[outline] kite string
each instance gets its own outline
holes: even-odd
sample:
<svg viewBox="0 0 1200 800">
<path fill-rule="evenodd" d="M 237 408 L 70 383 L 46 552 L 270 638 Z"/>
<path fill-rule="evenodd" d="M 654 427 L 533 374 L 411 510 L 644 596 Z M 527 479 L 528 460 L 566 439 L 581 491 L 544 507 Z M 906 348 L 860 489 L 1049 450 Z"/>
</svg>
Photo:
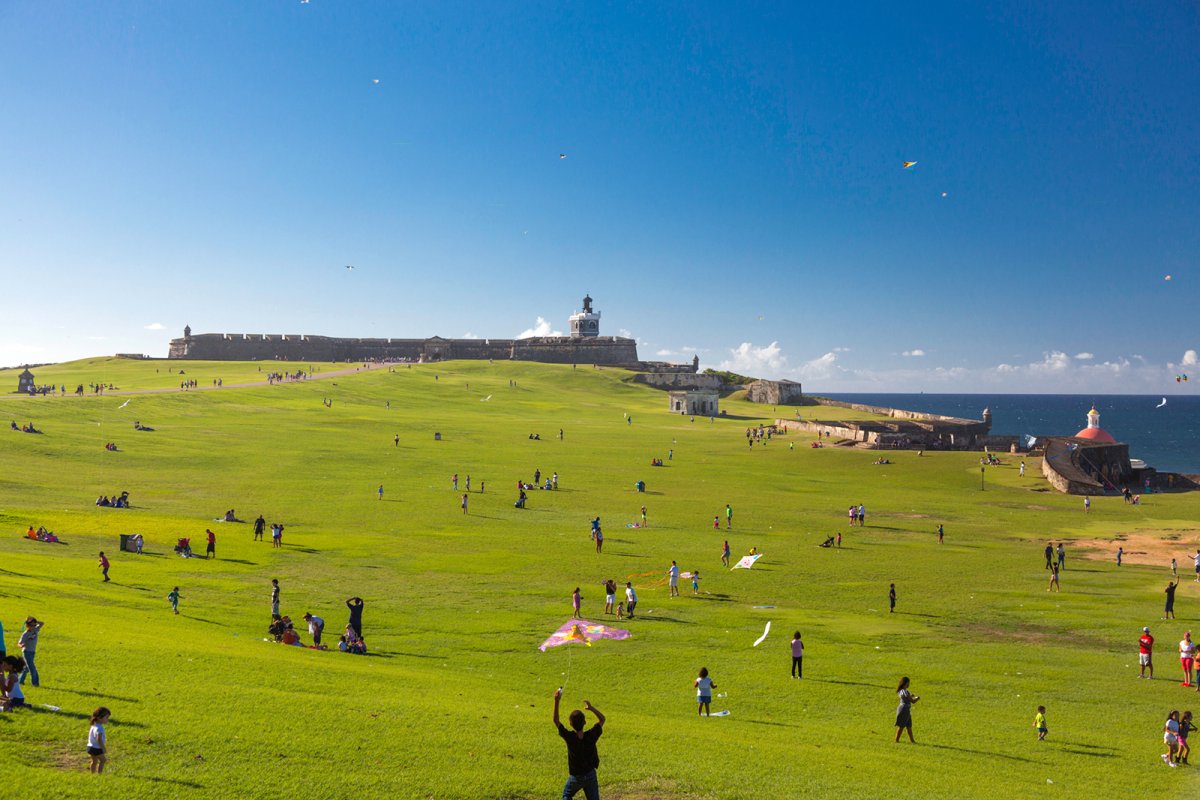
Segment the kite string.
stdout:
<svg viewBox="0 0 1200 800">
<path fill-rule="evenodd" d="M 569 647 L 567 648 L 568 656 L 568 668 L 565 675 L 562 687 L 564 694 L 570 677 L 572 657 L 573 648 Z"/>
</svg>

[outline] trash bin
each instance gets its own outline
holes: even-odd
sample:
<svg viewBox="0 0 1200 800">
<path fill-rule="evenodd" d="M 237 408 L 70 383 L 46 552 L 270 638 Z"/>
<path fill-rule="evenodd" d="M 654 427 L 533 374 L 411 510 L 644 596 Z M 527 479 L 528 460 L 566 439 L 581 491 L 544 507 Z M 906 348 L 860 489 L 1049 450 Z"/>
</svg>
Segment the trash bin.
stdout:
<svg viewBox="0 0 1200 800">
<path fill-rule="evenodd" d="M 435 441 L 441 441 L 441 433 L 439 432 L 435 432 L 434 437 Z"/>
<path fill-rule="evenodd" d="M 122 534 L 119 537 L 120 541 L 120 545 L 119 549 L 122 551 L 137 552 L 136 544 L 132 535 Z"/>
</svg>

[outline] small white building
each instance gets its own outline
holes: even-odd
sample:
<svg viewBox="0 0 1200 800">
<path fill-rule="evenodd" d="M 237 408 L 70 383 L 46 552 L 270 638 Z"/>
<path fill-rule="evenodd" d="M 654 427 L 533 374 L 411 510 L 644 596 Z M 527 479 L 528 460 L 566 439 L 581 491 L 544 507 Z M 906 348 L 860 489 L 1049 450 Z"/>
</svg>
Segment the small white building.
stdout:
<svg viewBox="0 0 1200 800">
<path fill-rule="evenodd" d="M 714 416 L 718 415 L 718 403 L 719 395 L 716 390 L 706 389 L 688 389 L 668 392 L 670 410 L 674 413 L 689 415 Z"/>
</svg>

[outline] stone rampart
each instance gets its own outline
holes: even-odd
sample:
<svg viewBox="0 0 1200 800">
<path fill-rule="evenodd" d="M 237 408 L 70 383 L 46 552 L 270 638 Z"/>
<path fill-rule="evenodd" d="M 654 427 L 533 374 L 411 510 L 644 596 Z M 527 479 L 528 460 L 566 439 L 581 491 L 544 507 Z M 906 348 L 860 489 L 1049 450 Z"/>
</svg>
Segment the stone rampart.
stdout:
<svg viewBox="0 0 1200 800">
<path fill-rule="evenodd" d="M 342 362 L 346 361 L 389 360 L 425 361 L 467 359 L 522 360 L 549 363 L 570 363 L 638 367 L 636 340 L 620 337 L 536 337 L 528 339 L 444 339 L 437 337 L 426 339 L 349 338 L 297 335 L 244 334 L 199 334 L 171 340 L 168 357 L 175 359 L 213 360 L 269 360 Z"/>
<path fill-rule="evenodd" d="M 720 391 L 723 385 L 721 377 L 717 375 L 685 373 L 669 373 L 656 372 L 652 373 L 639 373 L 633 377 L 633 382 L 645 384 L 654 388 L 668 390 L 707 389 Z"/>
<path fill-rule="evenodd" d="M 746 386 L 746 399 L 751 402 L 774 405 L 802 405 L 803 397 L 801 383 L 789 381 L 755 380 Z"/>
</svg>

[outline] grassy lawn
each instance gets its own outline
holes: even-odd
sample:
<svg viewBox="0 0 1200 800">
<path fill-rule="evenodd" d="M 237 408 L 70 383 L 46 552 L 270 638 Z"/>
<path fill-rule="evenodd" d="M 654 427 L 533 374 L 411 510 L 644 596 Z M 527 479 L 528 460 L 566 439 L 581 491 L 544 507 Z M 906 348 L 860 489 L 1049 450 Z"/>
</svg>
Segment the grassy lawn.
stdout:
<svg viewBox="0 0 1200 800">
<path fill-rule="evenodd" d="M 45 620 L 37 661 L 43 686 L 25 690 L 33 709 L 0 716 L 0 761 L 23 797 L 310 797 L 556 798 L 566 774 L 565 749 L 550 726 L 551 694 L 565 683 L 564 714 L 588 698 L 609 717 L 600 746 L 602 795 L 609 798 L 889 797 L 894 798 L 1165 796 L 1190 784 L 1187 769 L 1167 770 L 1159 760 L 1162 722 L 1171 708 L 1200 707 L 1200 696 L 1180 688 L 1175 643 L 1197 619 L 1199 584 L 1183 582 L 1174 623 L 1159 622 L 1168 564 L 1114 566 L 1115 536 L 1137 533 L 1175 554 L 1189 579 L 1200 495 L 1155 495 L 1136 507 L 1100 497 L 1085 517 L 1080 500 L 1050 492 L 1032 458 L 1022 480 L 1014 458 L 988 471 L 983 492 L 976 453 L 888 453 L 892 466 L 873 466 L 874 452 L 807 446 L 812 437 L 775 437 L 767 447 L 747 448 L 744 427 L 770 418 L 770 407 L 723 399 L 729 420 L 669 415 L 666 394 L 627 382 L 624 371 L 515 363 L 458 362 L 339 375 L 297 384 L 111 397 L 2 398 L 0 420 L 32 421 L 44 435 L 0 431 L 0 607 L 10 653 L 28 613 Z M 39 383 L 111 382 L 126 390 L 178 387 L 180 367 L 200 382 L 249 383 L 280 364 L 97 360 L 34 369 Z M 346 622 L 345 598 L 364 596 L 367 658 L 265 643 L 272 577 L 281 580 L 283 611 L 299 622 L 305 610 L 326 618 L 332 643 Z M 537 651 L 537 645 L 570 616 L 570 591 L 582 586 L 584 617 L 604 622 L 602 581 L 632 579 L 641 599 L 630 639 Z M 101 703 L 112 709 L 109 773 L 99 779 L 85 773 L 87 715 Z M 896 683 L 913 678 L 916 746 L 892 743 Z M 701 665 L 709 668 L 728 717 L 696 719 L 692 681 Z M 251 525 L 213 521 L 229 509 L 287 525 L 282 550 L 252 540 Z M 1061 594 L 1048 594 L 1041 553 L 1047 539 L 1069 543 Z M 1136 638 L 1146 624 L 1158 638 L 1158 681 L 1137 681 Z M 700 594 L 669 598 L 665 575 L 671 561 L 701 573 Z M 177 536 L 191 536 L 202 553 L 205 528 L 216 531 L 218 560 L 180 559 L 170 552 Z M 559 491 L 530 491 L 527 509 L 514 509 L 517 479 L 533 480 L 534 469 L 559 475 Z M 754 546 L 766 554 L 753 570 L 723 570 L 718 559 L 726 537 L 736 559 Z M 807 645 L 804 681 L 789 679 L 791 633 L 799 628 Z M 39 544 L 20 538 L 30 524 L 53 529 L 66 544 Z M 97 509 L 95 497 L 129 490 L 134 509 Z M 147 539 L 145 555 L 117 552 L 118 535 L 137 532 Z M 867 506 L 868 528 L 845 528 L 845 509 L 853 501 Z M 1037 705 L 1048 706 L 1049 741 L 1038 744 L 1032 724 Z M 462 514 L 453 475 L 471 476 L 470 514 Z M 599 514 L 606 533 L 604 554 L 594 553 L 588 521 Z M 733 532 L 711 527 L 726 502 L 734 507 Z M 96 562 L 100 549 L 112 557 L 111 583 L 102 584 Z M 172 616 L 165 595 L 179 585 L 182 615 Z M 888 583 L 898 585 L 898 613 L 887 613 Z M 17 371 L 1 371 L 0 386 L 15 390 Z M 841 529 L 841 550 L 816 547 Z M 630 528 L 645 503 L 650 527 Z M 848 419 L 833 408 L 803 411 Z"/>
</svg>

